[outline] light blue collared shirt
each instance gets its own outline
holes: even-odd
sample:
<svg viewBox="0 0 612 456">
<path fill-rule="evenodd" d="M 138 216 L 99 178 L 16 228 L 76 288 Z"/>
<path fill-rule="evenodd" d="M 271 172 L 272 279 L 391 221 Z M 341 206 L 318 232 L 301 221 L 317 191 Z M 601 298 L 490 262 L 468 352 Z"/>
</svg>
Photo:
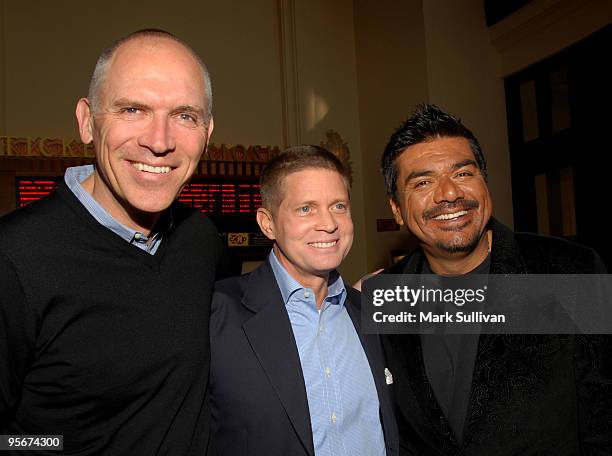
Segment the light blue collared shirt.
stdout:
<svg viewBox="0 0 612 456">
<path fill-rule="evenodd" d="M 136 231 L 118 222 L 81 186 L 82 182 L 94 172 L 94 165 L 82 165 L 84 166 L 71 167 L 66 169 L 64 177 L 65 182 L 69 188 L 92 216 L 103 226 L 107 228 L 129 243 L 153 255 L 157 250 L 161 242 L 162 237 L 160 233 L 153 234 L 153 238 L 150 242 L 148 236 L 141 232 Z"/>
<path fill-rule="evenodd" d="M 357 333 L 345 305 L 347 293 L 342 278 L 334 271 L 330 276 L 327 295 L 319 311 L 316 306 L 316 298 L 312 290 L 304 287 L 289 275 L 272 250 L 268 257 L 286 307 L 297 345 L 306 388 L 315 452 L 316 456 L 386 456 L 385 444 L 380 418 L 378 396 L 370 366 Z"/>
</svg>

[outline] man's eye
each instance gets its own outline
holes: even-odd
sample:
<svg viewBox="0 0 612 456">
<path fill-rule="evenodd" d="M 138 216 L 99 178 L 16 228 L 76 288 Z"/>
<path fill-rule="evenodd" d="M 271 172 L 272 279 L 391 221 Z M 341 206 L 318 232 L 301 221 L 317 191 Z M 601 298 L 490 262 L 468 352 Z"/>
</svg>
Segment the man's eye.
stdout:
<svg viewBox="0 0 612 456">
<path fill-rule="evenodd" d="M 430 184 L 432 182 L 427 180 L 426 180 L 423 180 L 416 182 L 414 185 L 415 188 L 419 188 L 424 187 Z"/>
<path fill-rule="evenodd" d="M 197 122 L 197 118 L 193 115 L 188 113 L 181 113 L 180 115 L 179 113 L 179 118 L 182 120 L 193 122 Z"/>
<path fill-rule="evenodd" d="M 141 111 L 139 110 L 141 109 L 134 107 L 127 107 L 123 109 L 123 112 L 130 114 L 135 114 Z"/>
<path fill-rule="evenodd" d="M 304 215 L 302 214 L 307 214 L 311 212 L 311 210 L 310 206 L 301 206 L 303 207 L 299 207 L 298 210 L 299 214 Z"/>
<path fill-rule="evenodd" d="M 347 206 L 345 203 L 339 203 L 335 204 L 334 208 L 339 211 L 346 211 L 348 207 Z"/>
<path fill-rule="evenodd" d="M 473 176 L 473 173 L 472 173 L 468 171 L 462 171 L 457 174 L 458 177 L 468 177 Z"/>
</svg>

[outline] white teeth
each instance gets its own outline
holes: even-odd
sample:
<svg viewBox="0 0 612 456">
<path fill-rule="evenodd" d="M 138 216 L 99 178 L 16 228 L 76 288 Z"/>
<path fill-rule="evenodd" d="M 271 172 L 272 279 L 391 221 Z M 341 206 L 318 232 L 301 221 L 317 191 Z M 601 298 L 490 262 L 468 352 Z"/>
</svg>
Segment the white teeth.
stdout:
<svg viewBox="0 0 612 456">
<path fill-rule="evenodd" d="M 329 248 L 334 246 L 335 244 L 336 246 L 337 241 L 333 241 L 331 242 L 319 242 L 309 243 L 309 245 L 310 245 L 317 248 Z"/>
<path fill-rule="evenodd" d="M 449 214 L 443 214 L 438 216 L 433 219 L 437 220 L 448 220 L 456 218 L 464 215 L 468 213 L 467 211 L 463 210 L 458 212 Z"/>
<path fill-rule="evenodd" d="M 165 174 L 170 172 L 171 168 L 168 166 L 153 166 L 142 163 L 136 162 L 132 162 L 132 166 L 133 166 L 140 171 L 143 171 L 151 173 L 161 174 Z"/>
</svg>

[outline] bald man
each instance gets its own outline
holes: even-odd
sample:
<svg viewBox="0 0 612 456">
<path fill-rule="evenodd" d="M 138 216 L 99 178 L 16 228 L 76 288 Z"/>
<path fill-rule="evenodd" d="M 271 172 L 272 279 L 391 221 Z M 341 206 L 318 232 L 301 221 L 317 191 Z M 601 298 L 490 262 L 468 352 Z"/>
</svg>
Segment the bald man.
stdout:
<svg viewBox="0 0 612 456">
<path fill-rule="evenodd" d="M 95 165 L 69 168 L 55 193 L 0 220 L 0 434 L 17 436 L 54 434 L 63 436 L 63 450 L 74 455 L 178 455 L 205 454 L 208 443 L 210 414 L 205 400 L 210 356 L 208 326 L 212 285 L 221 268 L 222 249 L 216 230 L 208 219 L 174 201 L 193 173 L 213 131 L 211 88 L 207 69 L 195 52 L 173 35 L 159 30 L 140 30 L 120 40 L 100 55 L 92 77 L 88 97 L 78 100 L 76 112 L 81 140 L 95 145 Z"/>
</svg>

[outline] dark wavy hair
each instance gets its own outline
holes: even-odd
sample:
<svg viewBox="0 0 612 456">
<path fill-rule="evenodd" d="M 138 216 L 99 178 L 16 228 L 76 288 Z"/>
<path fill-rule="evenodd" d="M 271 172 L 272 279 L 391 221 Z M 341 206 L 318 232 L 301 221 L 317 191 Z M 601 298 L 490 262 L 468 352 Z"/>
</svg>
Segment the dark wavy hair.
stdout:
<svg viewBox="0 0 612 456">
<path fill-rule="evenodd" d="M 462 137 L 468 140 L 476 162 L 485 180 L 487 179 L 487 164 L 480 145 L 471 130 L 464 126 L 460 119 L 444 111 L 432 104 L 420 104 L 410 117 L 400 125 L 391 136 L 381 158 L 381 166 L 387 192 L 389 196 L 397 200 L 397 170 L 396 161 L 407 147 L 439 138 L 448 137 Z"/>
</svg>

